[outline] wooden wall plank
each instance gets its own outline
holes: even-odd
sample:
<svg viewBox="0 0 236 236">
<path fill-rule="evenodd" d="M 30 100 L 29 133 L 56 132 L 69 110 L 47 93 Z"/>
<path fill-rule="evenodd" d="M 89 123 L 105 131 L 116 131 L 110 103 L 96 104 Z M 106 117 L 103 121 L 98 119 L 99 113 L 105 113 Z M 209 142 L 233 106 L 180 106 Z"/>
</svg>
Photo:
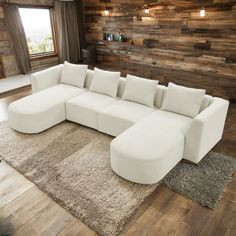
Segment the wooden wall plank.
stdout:
<svg viewBox="0 0 236 236">
<path fill-rule="evenodd" d="M 191 1 L 184 0 L 162 1 L 150 1 L 150 14 L 145 16 L 144 7 L 147 1 L 141 0 L 136 1 L 112 0 L 106 5 L 97 0 L 89 0 L 85 2 L 86 30 L 88 43 L 97 45 L 99 67 L 113 70 L 121 70 L 122 74 L 131 73 L 153 79 L 158 79 L 161 83 L 166 84 L 170 81 L 187 86 L 207 89 L 207 92 L 213 95 L 226 98 L 236 102 L 236 1 L 230 0 L 223 0 Z M 126 38 L 126 42 L 108 42 L 103 40 L 103 33 L 112 33 L 117 35 L 120 31 Z M 206 16 L 200 19 L 199 12 L 203 5 L 206 10 Z M 110 17 L 103 16 L 104 7 L 108 7 L 110 11 Z M 133 17 L 137 17 L 140 21 L 133 21 Z"/>
</svg>

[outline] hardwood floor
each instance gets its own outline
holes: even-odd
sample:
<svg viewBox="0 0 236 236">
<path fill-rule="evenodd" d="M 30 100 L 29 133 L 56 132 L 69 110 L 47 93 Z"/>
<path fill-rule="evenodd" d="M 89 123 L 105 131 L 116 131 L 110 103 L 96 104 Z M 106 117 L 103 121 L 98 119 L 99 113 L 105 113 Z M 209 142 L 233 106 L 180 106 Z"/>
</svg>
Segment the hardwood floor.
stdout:
<svg viewBox="0 0 236 236">
<path fill-rule="evenodd" d="M 236 235 L 236 174 L 234 174 L 233 181 L 226 187 L 222 198 L 217 207 L 213 210 L 203 207 L 195 202 L 180 195 L 161 185 L 156 190 L 140 207 L 128 223 L 124 228 L 120 235 L 125 236 L 163 236 L 167 235 L 182 236 L 188 235 L 217 236 L 232 236 Z M 33 184 L 26 179 L 3 161 L 0 165 L 0 235 L 9 232 L 14 235 L 32 236 L 39 235 L 69 235 L 92 236 L 97 234 L 79 220 L 68 213 Z M 219 152 L 236 157 L 236 104 L 231 104 L 229 111 L 224 134 L 222 141 L 215 146 L 214 151 Z M 5 98 L 0 98 L 0 121 L 7 120 L 7 107 L 10 102 L 25 96 L 31 93 L 30 88 L 23 88 L 7 94 Z"/>
</svg>

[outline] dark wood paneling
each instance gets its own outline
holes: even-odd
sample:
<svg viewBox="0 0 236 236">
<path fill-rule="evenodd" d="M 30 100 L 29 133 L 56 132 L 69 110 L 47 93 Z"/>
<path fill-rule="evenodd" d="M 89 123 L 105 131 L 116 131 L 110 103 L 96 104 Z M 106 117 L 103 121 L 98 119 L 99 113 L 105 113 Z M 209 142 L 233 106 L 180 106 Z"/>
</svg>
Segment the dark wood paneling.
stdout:
<svg viewBox="0 0 236 236">
<path fill-rule="evenodd" d="M 113 70 L 120 70 L 123 75 L 130 73 L 152 79 L 159 79 L 161 84 L 166 84 L 170 81 L 187 86 L 191 86 L 201 88 L 205 88 L 209 94 L 226 98 L 236 101 L 236 1 L 230 0 L 189 1 L 185 0 L 163 1 L 150 1 L 150 15 L 145 15 L 143 7 L 148 1 L 140 0 L 136 1 L 112 0 L 111 3 L 104 4 L 97 0 L 87 0 L 85 4 L 86 23 L 87 41 L 91 44 L 97 44 L 98 60 L 101 67 Z M 103 33 L 114 33 L 116 36 L 120 30 L 126 38 L 126 42 L 109 42 L 103 41 Z M 207 13 L 204 18 L 200 18 L 199 12 L 203 5 Z M 110 9 L 110 17 L 103 16 L 103 12 L 106 7 Z M 132 21 L 135 16 L 142 21 Z"/>
<path fill-rule="evenodd" d="M 4 78 L 5 77 L 5 73 L 3 65 L 2 57 L 0 55 L 0 79 Z"/>
</svg>

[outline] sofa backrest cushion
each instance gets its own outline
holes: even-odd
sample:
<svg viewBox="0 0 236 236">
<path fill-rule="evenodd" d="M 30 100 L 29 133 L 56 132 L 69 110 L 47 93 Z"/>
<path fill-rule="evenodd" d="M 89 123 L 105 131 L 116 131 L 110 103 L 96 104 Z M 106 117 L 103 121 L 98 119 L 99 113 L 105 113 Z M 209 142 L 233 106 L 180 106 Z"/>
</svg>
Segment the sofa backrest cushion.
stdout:
<svg viewBox="0 0 236 236">
<path fill-rule="evenodd" d="M 81 88 L 83 88 L 87 72 L 88 65 L 80 65 L 68 63 L 69 62 L 65 61 L 62 71 L 61 79 L 61 83 L 62 83 L 74 86 Z"/>
<path fill-rule="evenodd" d="M 84 86 L 85 88 L 90 89 L 91 84 L 92 84 L 94 73 L 94 71 L 89 69 L 88 68 L 87 73 Z M 124 77 L 120 77 L 118 89 L 117 96 L 121 98 L 123 96 L 125 85 L 125 79 Z"/>
<path fill-rule="evenodd" d="M 159 85 L 159 83 L 156 88 L 155 96 L 154 101 L 154 106 L 158 108 L 160 108 L 163 100 L 163 97 L 167 89 L 167 87 L 163 85 Z M 122 98 L 125 88 L 125 86 L 126 78 L 122 77 L 120 77 L 119 87 L 118 88 L 118 92 L 117 96 L 121 98 Z M 87 81 L 87 78 L 86 79 Z"/>
<path fill-rule="evenodd" d="M 209 105 L 210 106 L 213 101 L 213 97 L 209 95 L 205 95 L 201 105 L 200 108 L 200 109 L 199 113 L 206 109 Z"/>
<path fill-rule="evenodd" d="M 96 68 L 94 70 L 94 74 L 92 82 L 90 87 L 90 91 L 95 92 L 101 93 L 112 97 L 116 97 L 119 84 L 120 76 L 120 72 L 115 72 L 107 71 Z"/>
<path fill-rule="evenodd" d="M 163 99 L 165 96 L 167 89 L 167 87 L 163 85 L 157 85 L 156 93 L 155 96 L 154 101 L 154 105 L 158 108 L 160 108 L 162 104 L 163 100 Z"/>
<path fill-rule="evenodd" d="M 160 109 L 165 99 L 168 88 L 166 86 L 157 84 L 156 92 L 154 100 L 154 106 Z M 94 71 L 89 69 L 88 68 L 87 73 L 84 86 L 85 88 L 89 89 L 93 80 Z M 199 113 L 205 109 L 212 103 L 213 97 L 209 95 L 205 95 L 201 105 Z M 119 83 L 117 96 L 121 98 L 122 98 L 125 88 L 125 84 L 126 78 L 122 77 L 120 77 Z"/>
<path fill-rule="evenodd" d="M 172 83 L 169 83 L 167 92 L 163 103 L 161 107 L 162 110 L 170 111 L 173 112 L 193 118 L 198 114 L 199 114 L 200 108 L 204 98 L 205 94 L 205 90 L 199 89 L 189 88 L 182 86 L 176 85 Z"/>
<path fill-rule="evenodd" d="M 90 89 L 91 84 L 92 84 L 94 73 L 94 71 L 89 69 L 87 71 L 87 75 L 86 75 L 84 87 L 88 89 Z"/>
<path fill-rule="evenodd" d="M 126 78 L 122 77 L 120 77 L 120 79 L 119 83 L 117 96 L 120 98 L 122 98 L 122 97 L 124 93 L 125 88 L 125 84 Z"/>
<path fill-rule="evenodd" d="M 168 88 L 166 86 L 162 85 L 157 85 L 157 90 L 154 103 L 157 108 L 160 108 L 162 105 L 165 99 L 167 91 Z M 209 105 L 210 106 L 213 100 L 213 97 L 209 95 L 205 95 L 201 105 L 199 113 L 206 109 Z"/>
<path fill-rule="evenodd" d="M 157 85 L 156 92 L 154 100 L 154 106 L 158 108 L 160 108 L 162 103 L 164 94 L 167 89 L 167 87 L 162 85 Z M 91 84 L 92 84 L 94 73 L 94 71 L 89 69 L 87 71 L 86 80 L 85 78 L 85 83 L 84 87 L 88 89 L 90 89 Z M 125 88 L 125 86 L 126 78 L 122 77 L 120 77 L 118 89 L 117 96 L 120 98 L 122 98 Z"/>
<path fill-rule="evenodd" d="M 155 94 L 158 81 L 151 80 L 134 76 L 128 74 L 126 78 L 124 94 L 123 93 L 122 99 L 134 102 L 140 103 L 147 106 L 153 107 Z"/>
</svg>

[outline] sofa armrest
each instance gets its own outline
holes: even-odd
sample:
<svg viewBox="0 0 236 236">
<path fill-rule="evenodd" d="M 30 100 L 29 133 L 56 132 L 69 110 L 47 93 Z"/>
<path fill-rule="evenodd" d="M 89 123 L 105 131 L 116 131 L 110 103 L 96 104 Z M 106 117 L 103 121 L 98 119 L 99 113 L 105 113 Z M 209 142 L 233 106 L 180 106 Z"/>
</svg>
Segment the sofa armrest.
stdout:
<svg viewBox="0 0 236 236">
<path fill-rule="evenodd" d="M 34 93 L 60 83 L 61 73 L 62 73 L 63 65 L 59 65 L 34 73 L 31 76 L 31 80 L 32 92 Z"/>
<path fill-rule="evenodd" d="M 228 101 L 220 98 L 214 97 L 211 105 L 204 110 L 198 115 L 194 118 L 190 127 L 186 134 L 185 145 L 184 156 L 183 158 L 192 162 L 197 163 L 219 142 L 222 137 L 229 103 Z"/>
</svg>

